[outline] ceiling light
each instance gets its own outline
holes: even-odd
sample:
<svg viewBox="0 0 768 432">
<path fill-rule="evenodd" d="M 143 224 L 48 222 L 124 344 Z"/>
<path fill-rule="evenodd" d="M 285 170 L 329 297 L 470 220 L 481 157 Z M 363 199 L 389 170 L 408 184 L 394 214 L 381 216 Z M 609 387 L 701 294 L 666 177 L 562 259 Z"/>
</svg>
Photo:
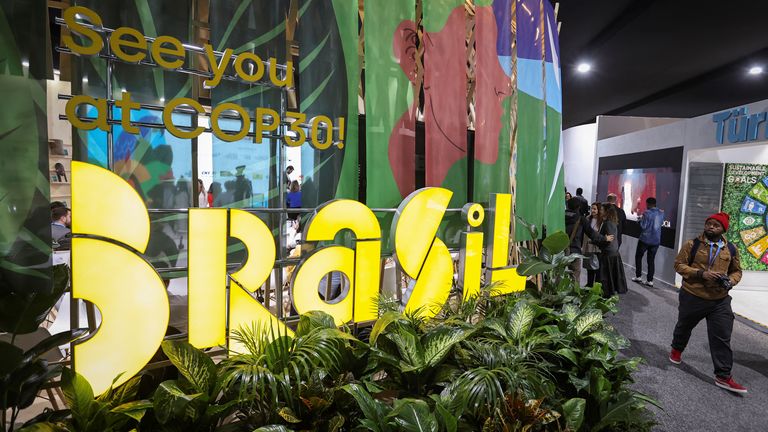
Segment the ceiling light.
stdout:
<svg viewBox="0 0 768 432">
<path fill-rule="evenodd" d="M 763 73 L 764 71 L 763 67 L 759 66 L 754 66 L 749 69 L 749 74 L 752 75 L 758 75 Z"/>
<path fill-rule="evenodd" d="M 165 98 L 164 97 L 160 97 L 160 99 L 159 99 L 161 103 L 164 103 L 165 102 Z"/>
<path fill-rule="evenodd" d="M 82 80 L 83 84 L 88 84 L 88 77 L 83 77 Z"/>
<path fill-rule="evenodd" d="M 583 62 L 579 64 L 578 63 L 577 70 L 580 73 L 586 73 L 590 71 L 591 70 L 591 66 L 589 63 Z"/>
</svg>

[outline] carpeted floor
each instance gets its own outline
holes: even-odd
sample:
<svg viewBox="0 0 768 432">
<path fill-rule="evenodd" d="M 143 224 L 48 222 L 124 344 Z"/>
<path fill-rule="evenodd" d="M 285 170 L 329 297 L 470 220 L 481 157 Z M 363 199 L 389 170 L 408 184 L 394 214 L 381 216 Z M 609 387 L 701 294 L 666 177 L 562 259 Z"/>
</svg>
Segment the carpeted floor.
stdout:
<svg viewBox="0 0 768 432">
<path fill-rule="evenodd" d="M 683 364 L 675 365 L 668 361 L 669 346 L 677 315 L 678 295 L 677 290 L 671 287 L 645 287 L 628 280 L 629 292 L 620 298 L 620 312 L 608 319 L 633 345 L 623 353 L 629 356 L 638 356 L 646 359 L 636 374 L 636 389 L 658 400 L 664 410 L 654 409 L 658 426 L 653 430 L 668 432 L 678 431 L 759 432 L 768 432 L 768 335 L 737 320 L 734 325 L 731 344 L 734 354 L 733 376 L 736 381 L 748 388 L 749 393 L 743 396 L 730 393 L 713 385 L 713 370 L 706 334 L 706 321 L 702 321 L 694 330 L 689 345 L 683 354 Z"/>
</svg>

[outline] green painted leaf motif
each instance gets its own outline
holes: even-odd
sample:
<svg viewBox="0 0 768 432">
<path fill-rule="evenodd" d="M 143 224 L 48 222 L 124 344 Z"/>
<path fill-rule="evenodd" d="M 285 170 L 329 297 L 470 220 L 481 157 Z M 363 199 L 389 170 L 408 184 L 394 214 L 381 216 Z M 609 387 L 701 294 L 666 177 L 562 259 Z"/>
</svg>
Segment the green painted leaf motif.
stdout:
<svg viewBox="0 0 768 432">
<path fill-rule="evenodd" d="M 513 339 L 518 340 L 522 339 L 530 330 L 535 316 L 535 311 L 533 307 L 524 301 L 520 301 L 515 306 L 509 317 L 509 334 Z"/>
<path fill-rule="evenodd" d="M 579 316 L 574 323 L 574 327 L 578 335 L 584 335 L 598 325 L 603 322 L 603 317 L 602 312 L 598 310 L 593 309 L 587 311 Z"/>
<path fill-rule="evenodd" d="M 208 394 L 213 388 L 216 382 L 216 367 L 213 361 L 201 351 L 184 341 L 166 341 L 162 343 L 163 351 L 172 363 L 179 371 L 193 386 L 198 392 Z"/>
<path fill-rule="evenodd" d="M 586 400 L 582 398 L 571 398 L 563 404 L 563 414 L 566 420 L 566 424 L 568 428 L 575 431 L 580 428 L 584 420 L 586 404 Z"/>
<path fill-rule="evenodd" d="M 0 159 L 0 207 L 14 211 L 0 211 L 0 254 L 5 254 L 17 238 L 20 230 L 32 208 L 34 196 L 38 192 L 37 181 L 40 172 L 38 165 L 40 147 L 39 143 L 38 114 L 45 116 L 45 106 L 41 114 L 33 101 L 33 86 L 40 86 L 38 83 L 23 77 L 0 75 L 0 92 L 6 100 L 13 100 L 12 104 L 5 105 L 3 114 L 0 118 L 0 147 L 6 156 Z"/>
<path fill-rule="evenodd" d="M 562 231 L 558 231 L 550 235 L 542 241 L 542 245 L 554 255 L 564 251 L 570 244 L 570 239 L 568 235 Z"/>
</svg>

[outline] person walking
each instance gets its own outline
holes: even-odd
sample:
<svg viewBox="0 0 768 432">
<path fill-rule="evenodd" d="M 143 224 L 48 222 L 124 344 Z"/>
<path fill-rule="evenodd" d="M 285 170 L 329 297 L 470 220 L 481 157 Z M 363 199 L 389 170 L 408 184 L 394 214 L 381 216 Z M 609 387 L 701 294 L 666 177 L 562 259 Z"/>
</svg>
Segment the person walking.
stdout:
<svg viewBox="0 0 768 432">
<path fill-rule="evenodd" d="M 569 235 L 570 239 L 569 254 L 575 254 L 582 255 L 582 245 L 585 241 L 584 236 L 595 242 L 611 241 L 615 238 L 610 235 L 606 237 L 601 236 L 597 231 L 597 229 L 593 229 L 590 222 L 585 216 L 581 215 L 581 203 L 575 196 L 567 202 L 565 216 L 566 231 Z M 580 282 L 582 263 L 582 259 L 580 257 L 569 264 L 575 281 Z M 594 275 L 591 280 L 594 281 Z"/>
<path fill-rule="evenodd" d="M 622 208 L 617 205 L 617 197 L 614 193 L 607 194 L 607 203 L 611 205 L 614 209 L 617 215 L 617 231 L 616 235 L 618 243 L 618 247 L 620 247 L 622 243 L 622 238 L 623 232 L 626 222 L 626 213 Z"/>
<path fill-rule="evenodd" d="M 602 224 L 598 231 L 600 235 L 607 237 L 611 234 L 615 238 L 611 241 L 606 240 L 595 242 L 600 247 L 599 260 L 599 268 L 597 281 L 602 284 L 604 297 L 609 297 L 616 293 L 623 294 L 627 292 L 626 278 L 622 260 L 618 250 L 619 246 L 618 242 L 619 236 L 617 227 L 619 222 L 615 205 L 608 203 L 604 203 L 601 207 L 600 219 Z"/>
<path fill-rule="evenodd" d="M 661 229 L 664 219 L 664 212 L 656 207 L 657 200 L 653 197 L 648 197 L 646 201 L 647 210 L 644 212 L 639 221 L 641 232 L 637 245 L 635 255 L 635 276 L 632 281 L 652 287 L 655 269 L 655 256 L 660 243 Z M 645 282 L 641 279 L 642 271 L 642 258 L 647 252 L 647 277 Z"/>
<path fill-rule="evenodd" d="M 674 329 L 669 360 L 676 365 L 682 363 L 682 354 L 688 343 L 692 331 L 702 319 L 706 319 L 710 352 L 714 367 L 714 384 L 726 390 L 737 393 L 747 393 L 747 389 L 732 378 L 733 355 L 730 343 L 734 318 L 729 290 L 741 281 L 742 273 L 738 252 L 735 246 L 723 237 L 729 226 L 729 215 L 725 213 L 716 213 L 706 218 L 703 235 L 684 243 L 675 260 L 675 271 L 683 277 L 682 288 L 679 295 L 678 319 Z"/>
</svg>

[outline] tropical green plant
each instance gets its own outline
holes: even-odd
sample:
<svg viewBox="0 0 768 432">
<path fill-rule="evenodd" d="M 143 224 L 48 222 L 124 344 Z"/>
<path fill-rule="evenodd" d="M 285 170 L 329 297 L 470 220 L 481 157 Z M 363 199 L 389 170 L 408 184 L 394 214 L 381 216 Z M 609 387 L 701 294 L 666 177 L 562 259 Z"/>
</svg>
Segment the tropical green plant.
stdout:
<svg viewBox="0 0 768 432">
<path fill-rule="evenodd" d="M 147 410 L 152 407 L 152 402 L 145 400 L 136 400 L 141 376 L 134 377 L 119 387 L 112 387 L 95 399 L 93 390 L 85 378 L 69 369 L 63 369 L 61 385 L 66 403 L 69 408 L 65 410 L 44 412 L 24 425 L 20 432 L 56 431 L 87 432 L 115 432 L 134 428 L 143 418 Z"/>
<path fill-rule="evenodd" d="M 245 352 L 231 357 L 222 362 L 222 386 L 228 398 L 238 402 L 238 419 L 253 428 L 265 424 L 286 425 L 304 430 L 309 429 L 338 430 L 346 420 L 342 410 L 334 406 L 338 388 L 353 379 L 353 368 L 345 367 L 356 363 L 361 370 L 366 362 L 359 363 L 358 352 L 351 344 L 362 344 L 347 332 L 337 328 L 332 317 L 322 312 L 311 312 L 301 317 L 294 335 L 278 334 L 272 329 L 249 327 L 237 331 L 234 339 L 245 347 Z"/>
<path fill-rule="evenodd" d="M 53 267 L 53 283 L 49 291 L 26 291 L 15 286 L 5 279 L 0 280 L 0 331 L 7 333 L 0 342 L 0 430 L 13 431 L 19 411 L 32 405 L 37 395 L 46 383 L 59 375 L 62 369 L 60 365 L 50 366 L 45 356 L 48 352 L 82 337 L 86 333 L 86 329 L 74 329 L 44 338 L 26 351 L 17 345 L 19 336 L 36 331 L 64 291 L 68 283 L 69 272 L 64 265 Z"/>
<path fill-rule="evenodd" d="M 174 431 L 208 431 L 215 430 L 225 418 L 231 414 L 237 404 L 237 400 L 224 400 L 222 392 L 223 382 L 220 377 L 219 368 L 207 354 L 184 341 L 163 341 L 162 350 L 180 374 L 179 379 L 163 381 L 157 388 L 152 398 L 153 417 L 144 418 L 143 425 L 151 430 Z"/>
</svg>

